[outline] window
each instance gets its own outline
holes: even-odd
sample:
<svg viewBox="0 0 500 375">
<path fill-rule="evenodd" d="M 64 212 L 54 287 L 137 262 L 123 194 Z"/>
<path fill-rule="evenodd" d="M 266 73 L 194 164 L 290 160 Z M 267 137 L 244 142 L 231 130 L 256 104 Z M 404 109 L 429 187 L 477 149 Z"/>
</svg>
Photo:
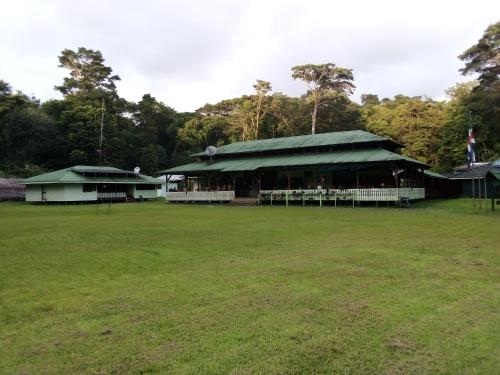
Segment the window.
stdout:
<svg viewBox="0 0 500 375">
<path fill-rule="evenodd" d="M 156 185 L 152 184 L 137 184 L 136 186 L 136 190 L 156 190 Z"/>
<path fill-rule="evenodd" d="M 83 184 L 83 192 L 92 192 L 96 191 L 96 185 L 94 184 Z"/>
</svg>

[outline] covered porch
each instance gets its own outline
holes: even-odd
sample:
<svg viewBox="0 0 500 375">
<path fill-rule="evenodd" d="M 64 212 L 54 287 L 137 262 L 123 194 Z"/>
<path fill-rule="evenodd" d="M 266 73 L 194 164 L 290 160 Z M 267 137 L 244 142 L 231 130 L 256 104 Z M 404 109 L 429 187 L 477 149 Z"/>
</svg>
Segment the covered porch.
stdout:
<svg viewBox="0 0 500 375">
<path fill-rule="evenodd" d="M 347 201 L 353 202 L 395 202 L 425 199 L 425 189 L 424 170 L 427 165 L 413 159 L 380 148 L 376 149 L 346 150 L 333 152 L 284 155 L 228 158 L 223 160 L 201 161 L 170 169 L 165 172 L 185 175 L 184 191 L 167 195 L 167 202 L 228 202 L 234 199 L 254 199 L 256 203 L 265 204 L 300 202 L 334 203 Z"/>
<path fill-rule="evenodd" d="M 325 166 L 316 168 L 293 168 L 244 172 L 223 172 L 199 173 L 195 175 L 186 175 L 184 192 L 170 192 L 166 198 L 168 202 L 229 202 L 237 198 L 254 198 L 258 204 L 307 204 L 314 203 L 320 205 L 327 204 L 336 205 L 348 202 L 353 204 L 357 202 L 393 202 L 410 201 L 425 198 L 425 193 L 423 169 L 408 167 L 404 168 L 396 164 L 392 165 Z"/>
</svg>

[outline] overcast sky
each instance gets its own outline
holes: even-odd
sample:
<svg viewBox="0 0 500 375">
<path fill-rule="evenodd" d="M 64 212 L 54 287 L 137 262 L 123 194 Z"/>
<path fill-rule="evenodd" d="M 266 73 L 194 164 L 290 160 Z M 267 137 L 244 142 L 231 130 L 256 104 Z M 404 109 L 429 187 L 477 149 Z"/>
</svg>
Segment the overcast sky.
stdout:
<svg viewBox="0 0 500 375">
<path fill-rule="evenodd" d="M 466 80 L 457 71 L 464 65 L 456 56 L 478 41 L 487 26 L 500 20 L 500 1 L 478 0 L 472 1 L 333 1 L 152 1 L 92 1 L 64 1 L 3 1 L 0 28 L 0 76 L 14 87 L 43 100 L 60 97 L 52 87 L 61 83 L 66 71 L 59 67 L 57 58 L 63 48 L 76 49 L 81 46 L 102 51 L 105 61 L 122 80 L 118 86 L 119 94 L 129 100 L 137 101 L 146 92 L 179 111 L 191 111 L 205 104 L 250 93 L 256 78 L 271 81 L 273 90 L 296 96 L 305 92 L 305 85 L 290 78 L 290 67 L 300 64 L 333 62 L 339 66 L 353 69 L 357 89 L 352 98 L 358 101 L 362 93 L 373 93 L 383 97 L 391 97 L 397 94 L 424 95 L 437 99 L 444 99 L 444 90 L 457 82 Z"/>
</svg>

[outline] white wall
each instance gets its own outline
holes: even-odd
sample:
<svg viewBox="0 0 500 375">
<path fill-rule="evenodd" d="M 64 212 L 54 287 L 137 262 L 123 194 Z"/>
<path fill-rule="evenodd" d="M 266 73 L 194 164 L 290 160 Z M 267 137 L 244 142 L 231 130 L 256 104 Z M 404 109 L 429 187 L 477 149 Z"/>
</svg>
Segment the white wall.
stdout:
<svg viewBox="0 0 500 375">
<path fill-rule="evenodd" d="M 25 200 L 28 202 L 40 202 L 41 200 L 41 186 L 39 185 L 26 185 L 26 193 Z"/>
<path fill-rule="evenodd" d="M 97 191 L 87 192 L 83 192 L 83 184 L 65 184 L 64 187 L 65 201 L 97 201 Z"/>
<path fill-rule="evenodd" d="M 82 201 L 97 201 L 97 191 L 89 192 L 83 192 L 83 184 L 45 184 L 44 187 L 46 192 L 45 197 L 45 201 L 50 202 L 59 202 Z M 42 185 L 27 185 L 26 194 L 26 202 L 42 202 Z"/>
<path fill-rule="evenodd" d="M 142 195 L 143 200 L 144 199 L 154 199 L 158 198 L 158 193 L 157 189 L 149 190 L 138 190 L 136 185 L 134 185 L 133 195 L 135 199 L 140 199 Z"/>
</svg>

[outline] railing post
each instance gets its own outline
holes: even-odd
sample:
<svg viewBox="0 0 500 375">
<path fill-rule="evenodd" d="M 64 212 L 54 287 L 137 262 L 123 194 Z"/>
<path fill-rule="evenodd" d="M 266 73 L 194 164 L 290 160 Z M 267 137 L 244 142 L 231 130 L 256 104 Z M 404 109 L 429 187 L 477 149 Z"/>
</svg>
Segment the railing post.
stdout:
<svg viewBox="0 0 500 375">
<path fill-rule="evenodd" d="M 270 199 L 270 204 L 272 207 L 273 203 L 273 192 L 271 192 Z"/>
<path fill-rule="evenodd" d="M 286 207 L 288 207 L 288 203 L 289 193 L 287 192 L 285 193 Z"/>
</svg>

